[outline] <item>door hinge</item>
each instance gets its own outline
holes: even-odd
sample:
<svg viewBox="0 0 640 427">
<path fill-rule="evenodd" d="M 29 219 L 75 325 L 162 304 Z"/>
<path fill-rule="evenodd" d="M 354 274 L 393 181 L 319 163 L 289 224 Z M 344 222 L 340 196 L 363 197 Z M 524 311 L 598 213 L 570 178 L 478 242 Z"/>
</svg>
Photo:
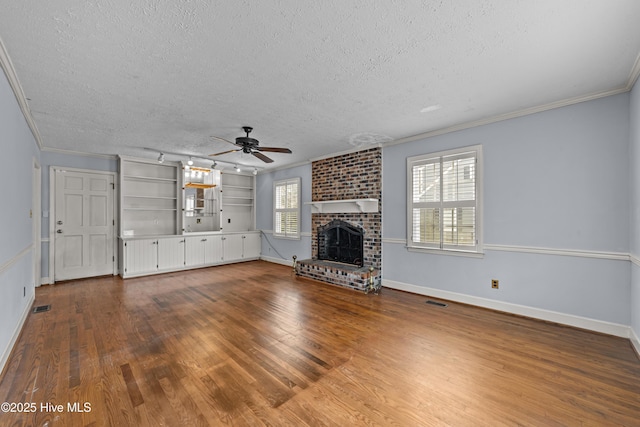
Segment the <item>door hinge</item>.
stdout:
<svg viewBox="0 0 640 427">
<path fill-rule="evenodd" d="M 115 256 L 112 256 L 112 262 L 116 261 L 115 260 Z"/>
</svg>

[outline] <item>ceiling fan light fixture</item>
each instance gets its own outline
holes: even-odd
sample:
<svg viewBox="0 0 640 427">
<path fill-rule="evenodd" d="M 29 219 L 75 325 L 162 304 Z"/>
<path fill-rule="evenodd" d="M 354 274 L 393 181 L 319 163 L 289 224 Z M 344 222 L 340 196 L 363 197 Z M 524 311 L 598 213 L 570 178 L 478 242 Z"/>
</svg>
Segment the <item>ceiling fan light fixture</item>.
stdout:
<svg viewBox="0 0 640 427">
<path fill-rule="evenodd" d="M 291 154 L 292 152 L 289 148 L 281 147 L 269 147 L 259 146 L 259 141 L 256 139 L 249 136 L 253 128 L 246 126 L 241 127 L 245 131 L 246 136 L 239 137 L 235 138 L 235 142 L 216 136 L 211 136 L 211 138 L 217 139 L 228 143 L 234 145 L 234 149 L 211 154 L 210 156 L 216 156 L 240 151 L 243 153 L 252 155 L 266 163 L 273 163 L 273 159 L 270 158 L 262 152 L 288 153 Z"/>
</svg>

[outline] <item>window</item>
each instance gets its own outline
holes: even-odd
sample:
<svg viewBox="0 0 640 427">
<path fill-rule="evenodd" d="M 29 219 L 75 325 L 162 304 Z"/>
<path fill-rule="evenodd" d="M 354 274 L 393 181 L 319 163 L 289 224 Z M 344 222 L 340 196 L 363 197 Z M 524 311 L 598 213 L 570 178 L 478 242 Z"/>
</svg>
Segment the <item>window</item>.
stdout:
<svg viewBox="0 0 640 427">
<path fill-rule="evenodd" d="M 286 238 L 300 238 L 300 178 L 294 178 L 292 179 L 282 180 L 274 182 L 274 236 Z"/>
<path fill-rule="evenodd" d="M 481 251 L 480 210 L 481 145 L 461 149 L 407 158 L 408 187 L 408 216 L 407 221 L 408 247 L 413 248 L 475 252 Z"/>
</svg>

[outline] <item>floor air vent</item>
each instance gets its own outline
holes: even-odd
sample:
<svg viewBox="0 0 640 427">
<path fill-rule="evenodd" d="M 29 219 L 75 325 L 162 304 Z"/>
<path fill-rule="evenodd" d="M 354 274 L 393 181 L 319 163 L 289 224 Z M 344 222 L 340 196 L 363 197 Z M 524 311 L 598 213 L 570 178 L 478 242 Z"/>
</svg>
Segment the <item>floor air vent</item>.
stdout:
<svg viewBox="0 0 640 427">
<path fill-rule="evenodd" d="M 426 303 L 428 304 L 437 306 L 442 307 L 447 307 L 447 304 L 440 302 L 431 300 L 427 300 Z"/>
<path fill-rule="evenodd" d="M 33 313 L 37 313 L 49 311 L 51 309 L 51 305 L 45 305 L 41 306 L 38 306 L 34 308 Z"/>
</svg>

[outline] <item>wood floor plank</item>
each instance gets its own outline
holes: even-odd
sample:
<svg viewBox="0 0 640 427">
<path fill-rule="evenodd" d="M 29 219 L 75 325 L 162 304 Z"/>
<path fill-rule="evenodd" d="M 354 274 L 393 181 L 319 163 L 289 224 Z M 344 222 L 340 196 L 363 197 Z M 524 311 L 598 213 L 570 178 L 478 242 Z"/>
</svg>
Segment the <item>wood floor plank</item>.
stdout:
<svg viewBox="0 0 640 427">
<path fill-rule="evenodd" d="M 114 276 L 66 282 L 36 289 L 36 305 L 52 304 L 52 311 L 29 315 L 0 380 L 0 400 L 38 404 L 34 413 L 0 413 L 0 425 L 129 426 L 236 425 L 307 426 L 365 425 L 394 426 L 495 426 L 640 425 L 640 362 L 627 340 L 455 303 L 444 308 L 426 304 L 427 297 L 386 289 L 379 295 L 368 295 L 295 277 L 289 267 L 259 261 L 125 280 Z M 80 405 L 88 402 L 92 411 L 76 412 L 67 410 L 67 404 Z M 63 412 L 40 411 L 40 403 L 65 406 Z"/>
</svg>

